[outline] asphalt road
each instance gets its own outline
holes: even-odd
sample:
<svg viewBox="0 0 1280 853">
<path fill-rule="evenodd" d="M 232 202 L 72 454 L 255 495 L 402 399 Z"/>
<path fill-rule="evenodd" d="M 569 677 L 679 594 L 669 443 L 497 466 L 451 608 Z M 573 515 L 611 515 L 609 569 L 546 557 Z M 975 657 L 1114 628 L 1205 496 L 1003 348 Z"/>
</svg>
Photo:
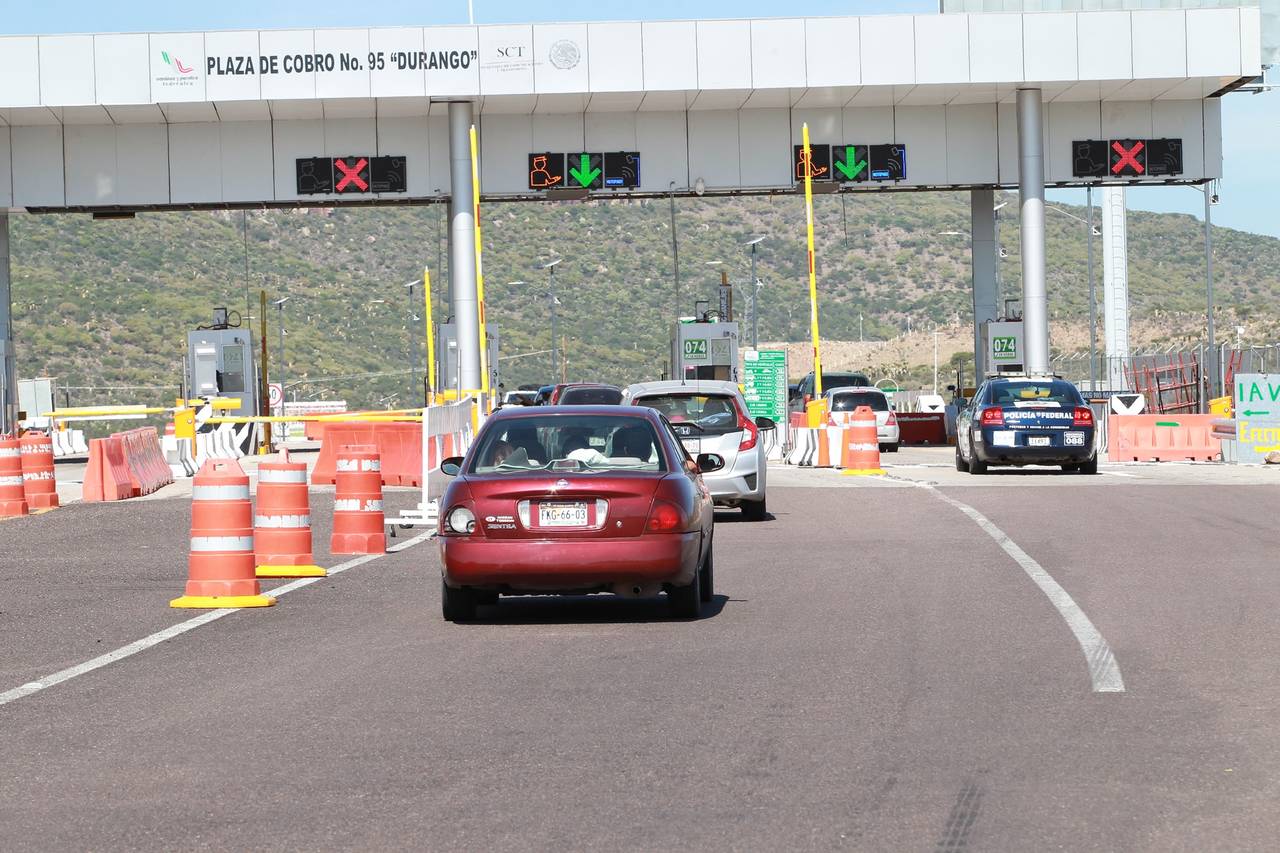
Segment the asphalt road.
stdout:
<svg viewBox="0 0 1280 853">
<path fill-rule="evenodd" d="M 461 849 L 1272 850 L 1280 827 L 1280 701 L 1276 510 L 1280 489 L 1273 485 L 1195 485 L 1196 468 L 1159 483 L 1104 476 L 973 478 L 936 487 L 987 520 L 1056 581 L 1111 647 L 1125 691 L 1094 692 L 1088 663 L 1065 618 L 994 534 L 928 488 L 937 451 L 877 484 L 818 472 L 787 472 L 774 480 L 771 521 L 748 525 L 727 512 L 716 523 L 717 601 L 701 621 L 672 621 L 656 601 L 507 599 L 477 624 L 457 626 L 440 621 L 435 545 L 424 543 L 289 594 L 273 609 L 238 613 L 0 708 L 0 834 L 7 849 Z M 180 585 L 186 501 L 163 500 L 105 508 L 80 507 L 0 525 L 0 692 L 188 618 L 163 606 Z"/>
</svg>

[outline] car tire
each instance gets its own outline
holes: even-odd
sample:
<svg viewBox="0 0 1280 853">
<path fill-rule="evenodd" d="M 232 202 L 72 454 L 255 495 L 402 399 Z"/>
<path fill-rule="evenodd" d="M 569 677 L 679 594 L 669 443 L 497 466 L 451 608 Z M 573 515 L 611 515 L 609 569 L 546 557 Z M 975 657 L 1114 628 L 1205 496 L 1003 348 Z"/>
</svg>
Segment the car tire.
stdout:
<svg viewBox="0 0 1280 853">
<path fill-rule="evenodd" d="M 676 618 L 697 619 L 701 613 L 701 570 L 694 572 L 692 581 L 687 586 L 671 587 L 668 593 L 670 607 L 673 614 Z"/>
<path fill-rule="evenodd" d="M 703 562 L 703 566 L 700 571 L 699 588 L 700 602 L 705 603 L 710 603 L 714 596 L 714 552 L 713 543 L 708 546 L 708 550 Z"/>
<path fill-rule="evenodd" d="M 968 465 L 969 473 L 973 475 L 985 475 L 988 471 L 988 464 L 979 459 L 976 453 L 971 436 L 970 441 L 970 459 Z"/>
<path fill-rule="evenodd" d="M 765 520 L 767 513 L 767 499 L 762 498 L 760 501 L 743 501 L 742 508 L 743 515 L 746 520 L 755 522 Z"/>
<path fill-rule="evenodd" d="M 1098 460 L 1096 454 L 1085 462 L 1081 463 L 1075 467 L 1075 472 L 1086 475 L 1096 475 L 1098 472 Z"/>
<path fill-rule="evenodd" d="M 882 452 L 891 453 L 897 453 L 899 448 L 899 443 L 892 443 L 888 444 L 881 445 Z"/>
<path fill-rule="evenodd" d="M 968 465 L 963 458 L 958 444 L 957 443 L 955 455 L 955 470 L 962 472 L 968 472 Z"/>
<path fill-rule="evenodd" d="M 477 599 L 475 592 L 465 587 L 459 588 L 451 588 L 442 580 L 441 595 L 443 619 L 454 623 L 471 621 L 476 617 Z"/>
</svg>

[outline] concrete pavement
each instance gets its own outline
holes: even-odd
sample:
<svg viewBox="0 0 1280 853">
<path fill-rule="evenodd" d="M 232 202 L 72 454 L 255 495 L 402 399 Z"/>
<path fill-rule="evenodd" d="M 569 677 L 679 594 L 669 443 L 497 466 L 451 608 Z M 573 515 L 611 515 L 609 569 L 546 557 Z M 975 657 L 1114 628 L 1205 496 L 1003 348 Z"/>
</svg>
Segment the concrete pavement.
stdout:
<svg viewBox="0 0 1280 853">
<path fill-rule="evenodd" d="M 718 599 L 701 621 L 671 622 L 660 603 L 583 599 L 507 599 L 477 624 L 457 626 L 440 621 L 435 546 L 419 545 L 301 590 L 268 611 L 238 613 L 122 661 L 0 708 L 0 825 L 14 848 L 175 849 L 559 849 L 1144 850 L 1269 849 L 1280 823 L 1272 804 L 1280 792 L 1275 563 L 1280 536 L 1267 525 L 1280 491 L 1270 484 L 1187 487 L 1199 471 L 1131 478 L 1000 475 L 943 483 L 946 468 L 902 468 L 888 486 L 821 472 L 771 471 L 770 521 L 752 525 L 722 513 L 716 527 Z M 69 509 L 0 527 L 7 587 L 24 582 L 22 623 L 0 616 L 6 638 L 34 633 L 0 669 L 0 691 L 97 649 L 68 625 L 100 620 L 105 645 L 131 640 L 180 617 L 163 608 L 182 549 L 126 571 L 69 531 L 55 541 L 59 557 L 40 562 L 35 524 L 63 518 L 111 543 L 122 529 Z M 905 480 L 937 478 L 937 488 L 989 519 L 1064 588 L 1110 644 L 1125 680 L 1123 693 L 1094 693 L 1087 661 L 1061 614 L 996 539 L 961 511 Z M 175 528 L 186 502 L 157 500 L 132 512 Z M 135 524 L 123 532 L 141 545 L 149 528 Z M 933 466 L 937 450 L 907 463 Z"/>
</svg>

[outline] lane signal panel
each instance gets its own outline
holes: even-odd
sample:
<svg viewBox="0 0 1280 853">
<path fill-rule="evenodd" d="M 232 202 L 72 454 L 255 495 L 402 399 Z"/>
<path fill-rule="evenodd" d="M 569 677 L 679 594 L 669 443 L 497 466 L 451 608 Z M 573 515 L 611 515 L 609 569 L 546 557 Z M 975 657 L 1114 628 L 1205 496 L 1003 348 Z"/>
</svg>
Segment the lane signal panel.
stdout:
<svg viewBox="0 0 1280 853">
<path fill-rule="evenodd" d="M 596 190 L 601 189 L 635 189 L 641 185 L 640 153 L 633 151 L 613 152 L 538 152 L 528 154 L 528 188 L 534 192 L 563 188 Z"/>
<path fill-rule="evenodd" d="M 852 183 L 901 181 L 907 178 L 906 146 L 899 143 L 869 144 L 848 143 L 832 145 L 811 143 L 808 158 L 802 145 L 793 145 L 792 176 L 797 183 L 803 182 L 807 171 L 812 180 Z"/>
<path fill-rule="evenodd" d="M 407 193 L 407 162 L 404 156 L 347 155 L 340 157 L 296 158 L 296 186 L 298 195 L 332 194 L 355 195 L 374 193 Z"/>
<path fill-rule="evenodd" d="M 1183 174 L 1183 147 L 1181 138 L 1081 140 L 1072 141 L 1072 174 L 1076 178 L 1161 177 Z"/>
</svg>

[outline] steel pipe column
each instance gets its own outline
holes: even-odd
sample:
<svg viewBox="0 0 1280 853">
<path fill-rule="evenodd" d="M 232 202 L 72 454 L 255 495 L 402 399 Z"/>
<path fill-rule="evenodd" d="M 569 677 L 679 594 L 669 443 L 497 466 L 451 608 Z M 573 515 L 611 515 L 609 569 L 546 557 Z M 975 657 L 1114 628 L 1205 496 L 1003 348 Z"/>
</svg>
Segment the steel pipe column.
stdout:
<svg viewBox="0 0 1280 853">
<path fill-rule="evenodd" d="M 997 248 L 996 241 L 996 212 L 994 208 L 994 190 L 971 190 L 971 253 L 974 325 L 973 324 L 975 368 L 974 386 L 980 383 L 987 367 L 985 363 L 985 350 L 982 339 L 982 325 L 985 321 L 998 319 L 999 313 L 999 296 L 996 279 Z"/>
<path fill-rule="evenodd" d="M 1102 204 L 1103 240 L 1103 310 L 1106 369 L 1104 375 L 1108 390 L 1127 390 L 1124 367 L 1130 357 L 1129 334 L 1129 309 L 1127 291 L 1127 231 L 1126 192 L 1124 187 L 1104 187 Z"/>
<path fill-rule="evenodd" d="M 13 337 L 10 268 L 9 216 L 7 212 L 0 211 L 0 434 L 16 432 L 18 399 L 16 381 L 15 355 Z"/>
<path fill-rule="evenodd" d="M 477 285 L 475 255 L 474 206 L 469 131 L 474 121 L 472 102 L 450 102 L 448 106 L 451 186 L 449 248 L 449 277 L 451 293 L 451 305 L 457 345 L 459 392 L 479 393 L 481 384 Z"/>
<path fill-rule="evenodd" d="M 1025 369 L 1030 373 L 1049 373 L 1049 329 L 1048 324 L 1045 251 L 1044 200 L 1043 110 L 1041 89 L 1017 89 L 1017 118 L 1019 161 L 1019 193 L 1024 325 Z"/>
</svg>

